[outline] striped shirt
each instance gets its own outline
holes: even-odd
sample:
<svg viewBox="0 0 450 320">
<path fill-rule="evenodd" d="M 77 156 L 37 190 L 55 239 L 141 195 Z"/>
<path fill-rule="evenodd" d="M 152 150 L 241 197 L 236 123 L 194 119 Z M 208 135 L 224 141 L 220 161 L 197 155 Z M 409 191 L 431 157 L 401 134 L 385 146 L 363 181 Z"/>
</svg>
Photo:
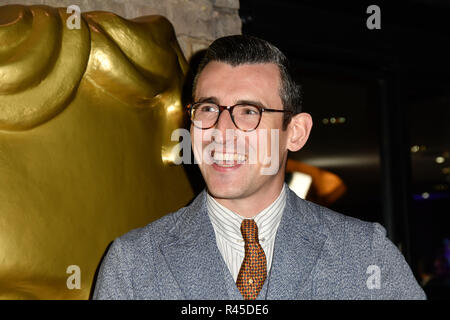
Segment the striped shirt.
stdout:
<svg viewBox="0 0 450 320">
<path fill-rule="evenodd" d="M 221 205 L 211 196 L 207 193 L 207 203 L 208 213 L 214 229 L 218 248 L 235 281 L 236 281 L 239 271 L 245 255 L 244 241 L 240 229 L 242 221 L 246 218 L 239 215 Z M 259 213 L 253 218 L 258 227 L 258 234 L 260 243 L 266 255 L 267 267 L 268 273 L 271 266 L 276 232 L 278 228 L 286 202 L 286 184 L 283 184 L 282 191 L 276 200 L 270 205 Z"/>
</svg>

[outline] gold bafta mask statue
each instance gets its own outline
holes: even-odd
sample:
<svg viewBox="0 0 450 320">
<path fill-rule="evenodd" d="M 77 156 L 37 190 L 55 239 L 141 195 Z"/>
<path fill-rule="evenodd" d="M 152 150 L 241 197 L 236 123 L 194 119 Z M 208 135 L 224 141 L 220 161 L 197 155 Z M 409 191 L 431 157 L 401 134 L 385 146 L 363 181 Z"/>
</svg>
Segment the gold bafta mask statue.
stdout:
<svg viewBox="0 0 450 320">
<path fill-rule="evenodd" d="M 183 167 L 171 165 L 171 150 L 178 142 L 171 141 L 171 132 L 183 125 L 184 117 L 180 96 L 187 65 L 175 37 L 171 24 L 161 16 L 150 16 L 129 20 L 107 12 L 82 13 L 79 28 L 69 28 L 67 22 L 71 15 L 66 8 L 11 5 L 0 7 L 0 298 L 37 299 L 89 299 L 96 270 L 109 243 L 116 237 L 134 228 L 143 226 L 166 213 L 184 206 L 194 195 Z"/>
</svg>

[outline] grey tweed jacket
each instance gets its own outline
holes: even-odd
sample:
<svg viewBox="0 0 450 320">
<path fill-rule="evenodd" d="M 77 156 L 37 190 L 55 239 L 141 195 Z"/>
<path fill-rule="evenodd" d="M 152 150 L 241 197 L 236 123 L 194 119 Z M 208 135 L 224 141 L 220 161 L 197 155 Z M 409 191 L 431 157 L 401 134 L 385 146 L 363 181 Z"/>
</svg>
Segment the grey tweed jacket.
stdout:
<svg viewBox="0 0 450 320">
<path fill-rule="evenodd" d="M 286 206 L 276 236 L 272 266 L 258 299 L 426 299 L 425 294 L 417 282 L 403 256 L 386 235 L 385 229 L 379 223 L 369 223 L 337 213 L 302 199 L 289 189 Z M 202 191 L 191 204 L 142 228 L 134 230 L 116 239 L 111 246 L 100 267 L 93 298 L 100 299 L 242 299 L 230 273 L 217 247 L 214 230 L 207 213 L 206 191 Z"/>
</svg>

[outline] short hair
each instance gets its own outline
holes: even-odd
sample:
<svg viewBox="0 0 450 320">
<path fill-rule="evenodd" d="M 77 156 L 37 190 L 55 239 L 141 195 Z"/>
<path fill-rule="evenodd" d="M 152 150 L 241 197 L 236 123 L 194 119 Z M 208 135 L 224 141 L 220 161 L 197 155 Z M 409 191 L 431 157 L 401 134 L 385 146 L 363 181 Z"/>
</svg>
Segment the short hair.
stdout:
<svg viewBox="0 0 450 320">
<path fill-rule="evenodd" d="M 285 113 L 283 123 L 283 129 L 286 129 L 291 119 L 293 114 L 297 114 L 302 112 L 302 105 L 303 95 L 301 86 L 295 82 L 292 76 L 289 62 L 286 56 L 276 47 L 267 41 L 256 37 L 245 35 L 233 35 L 220 38 L 216 40 L 209 46 L 200 62 L 193 82 L 192 95 L 194 97 L 197 83 L 199 75 L 209 62 L 215 61 L 229 64 L 232 66 L 237 66 L 245 64 L 268 63 L 272 63 L 278 66 L 281 80 L 279 93 L 283 106 L 284 110 L 292 111 L 292 114 Z"/>
</svg>

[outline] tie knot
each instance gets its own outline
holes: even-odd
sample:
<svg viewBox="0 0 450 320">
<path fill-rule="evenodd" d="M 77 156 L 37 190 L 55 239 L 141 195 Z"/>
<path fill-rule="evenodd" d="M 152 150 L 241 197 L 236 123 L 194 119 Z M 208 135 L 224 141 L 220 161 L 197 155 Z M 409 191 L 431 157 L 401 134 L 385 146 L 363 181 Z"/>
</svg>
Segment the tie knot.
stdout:
<svg viewBox="0 0 450 320">
<path fill-rule="evenodd" d="M 241 231 L 243 238 L 246 243 L 249 242 L 258 242 L 258 228 L 254 220 L 252 219 L 244 219 L 242 222 L 241 227 Z"/>
</svg>

